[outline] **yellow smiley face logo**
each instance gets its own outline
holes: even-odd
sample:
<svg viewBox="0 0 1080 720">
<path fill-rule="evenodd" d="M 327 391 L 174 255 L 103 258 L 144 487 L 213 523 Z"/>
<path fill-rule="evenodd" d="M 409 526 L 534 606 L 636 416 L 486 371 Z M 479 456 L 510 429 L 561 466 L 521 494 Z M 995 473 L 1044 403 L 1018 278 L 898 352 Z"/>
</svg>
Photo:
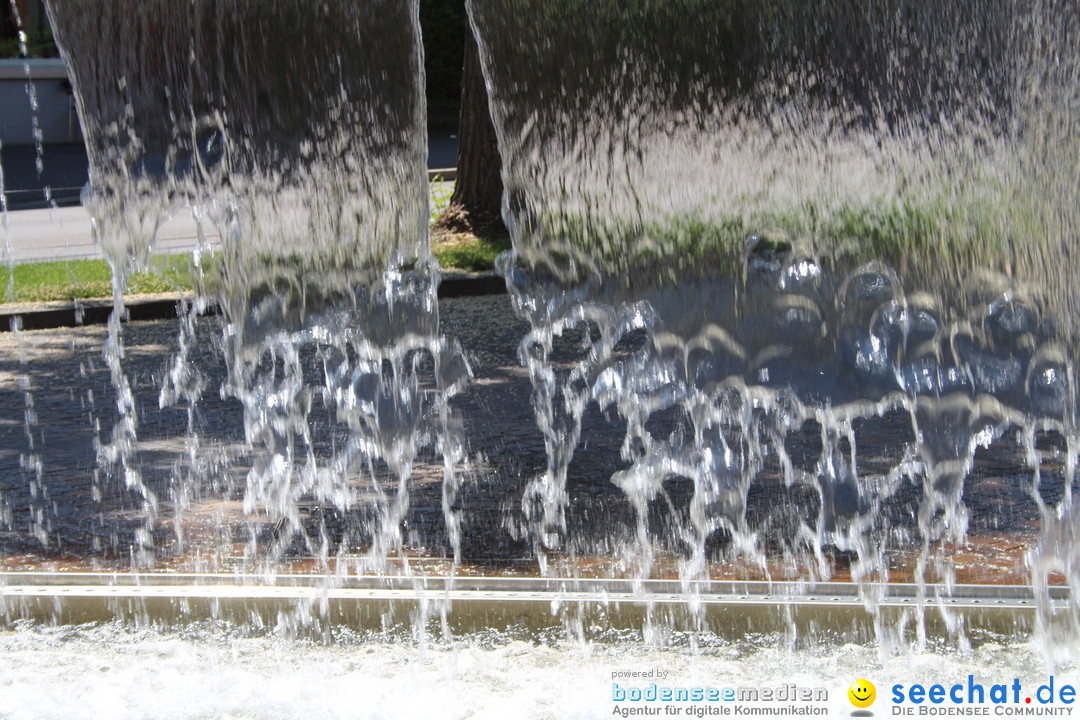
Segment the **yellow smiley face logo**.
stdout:
<svg viewBox="0 0 1080 720">
<path fill-rule="evenodd" d="M 852 704 L 858 708 L 867 708 L 873 703 L 876 698 L 876 690 L 873 684 L 864 679 L 860 679 L 851 685 L 848 691 L 848 696 Z"/>
</svg>

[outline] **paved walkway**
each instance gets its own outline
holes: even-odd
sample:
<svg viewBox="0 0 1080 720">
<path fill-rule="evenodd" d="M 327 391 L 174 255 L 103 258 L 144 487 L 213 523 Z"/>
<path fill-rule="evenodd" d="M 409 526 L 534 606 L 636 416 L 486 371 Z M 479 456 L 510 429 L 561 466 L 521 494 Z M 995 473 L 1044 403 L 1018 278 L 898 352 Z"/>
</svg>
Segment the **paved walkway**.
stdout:
<svg viewBox="0 0 1080 720">
<path fill-rule="evenodd" d="M 103 256 L 93 239 L 90 214 L 81 205 L 49 209 L 35 209 L 9 212 L 7 234 L 10 238 L 10 251 L 3 254 L 15 263 L 46 260 L 98 258 Z M 196 224 L 187 213 L 181 213 L 163 226 L 159 234 L 157 250 L 162 253 L 177 253 L 193 250 L 198 244 Z"/>
<path fill-rule="evenodd" d="M 33 209 L 8 212 L 8 226 L 0 254 L 0 262 L 9 259 L 15 263 L 48 260 L 98 258 L 103 256 L 93 240 L 90 215 L 81 205 L 47 209 Z M 188 252 L 198 245 L 198 236 L 195 222 L 188 213 L 181 210 L 161 228 L 156 250 L 165 254 Z M 433 192 L 444 192 L 453 185 L 448 182 L 432 183 Z M 7 237 L 10 237 L 10 250 L 7 250 Z"/>
<path fill-rule="evenodd" d="M 245 444 L 241 404 L 218 393 L 227 378 L 220 348 L 224 329 L 219 318 L 202 318 L 188 354 L 206 388 L 193 411 L 197 437 L 187 433 L 188 414 L 184 406 L 160 408 L 159 395 L 178 349 L 179 321 L 134 322 L 125 326 L 125 366 L 140 421 L 132 464 L 160 502 L 150 530 L 163 567 L 191 571 L 236 566 L 249 543 L 286 542 L 294 556 L 309 555 L 326 537 L 331 551 L 361 552 L 369 540 L 372 518 L 395 496 L 397 482 L 383 465 L 350 467 L 351 505 L 331 503 L 293 488 L 304 532 L 295 536 L 243 512 L 248 470 L 261 456 Z M 51 557 L 71 568 L 124 561 L 147 519 L 139 493 L 97 461 L 97 447 L 110 441 L 117 418 L 116 392 L 102 357 L 106 328 L 93 327 L 0 334 L 0 566 L 32 567 Z M 442 334 L 461 344 L 475 377 L 452 402 L 468 454 L 457 470 L 463 481 L 452 505 L 460 520 L 464 558 L 480 566 L 500 566 L 530 558 L 530 545 L 521 535 L 527 522 L 522 500 L 525 485 L 546 467 L 545 442 L 533 415 L 529 375 L 518 363 L 517 348 L 528 329 L 504 295 L 443 300 L 439 304 Z M 609 478 L 626 464 L 619 458 L 626 424 L 592 404 L 583 417 L 582 440 L 569 467 L 568 536 L 578 553 L 618 556 L 633 536 L 634 507 Z M 965 495 L 972 536 L 1008 543 L 1008 568 L 1038 528 L 1038 511 L 1030 495 L 1030 476 L 1015 448 L 1005 441 L 978 455 Z M 747 494 L 747 522 L 759 533 L 763 548 L 781 547 L 818 515 L 818 494 L 808 483 L 784 486 L 777 458 L 769 456 Z M 430 447 L 413 464 L 403 539 L 419 553 L 439 555 L 448 550 L 441 460 Z M 299 356 L 309 386 L 311 453 L 324 466 L 345 455 L 348 431 L 317 389 L 324 369 L 320 356 L 309 346 Z M 651 536 L 659 553 L 681 553 L 694 483 L 672 476 L 648 508 Z M 887 471 L 904 452 L 906 414 L 864 421 L 857 429 L 860 465 L 868 479 Z M 787 455 L 801 470 L 812 471 L 820 457 L 820 428 L 810 424 L 785 439 Z M 908 481 L 882 511 L 897 531 L 910 532 L 917 512 L 919 485 Z M 581 354 L 581 334 L 570 331 L 557 342 L 551 358 L 561 364 Z M 680 422 L 676 413 L 659 413 L 647 426 L 659 442 Z M 421 387 L 433 387 L 429 362 L 418 364 Z M 317 485 L 325 497 L 341 497 L 341 488 Z M 711 551 L 727 542 L 722 531 L 710 537 Z M 185 548 L 176 545 L 176 527 L 184 528 Z M 306 457 L 305 443 L 296 440 L 297 458 Z"/>
<path fill-rule="evenodd" d="M 82 143 L 48 144 L 42 148 L 41 166 L 39 171 L 37 149 L 31 145 L 0 145 L 0 167 L 3 171 L 3 190 L 10 209 L 27 209 L 35 207 L 46 207 L 50 204 L 45 200 L 44 188 L 49 186 L 52 199 L 60 205 L 78 204 L 81 191 L 88 178 L 88 161 L 85 147 Z M 443 133 L 429 136 L 428 169 L 454 168 L 457 163 L 457 136 Z"/>
<path fill-rule="evenodd" d="M 123 557 L 146 520 L 139 494 L 98 465 L 96 446 L 108 442 L 117 416 L 116 394 L 101 354 L 107 328 L 92 327 L 0 334 L 0 565 L 28 558 L 62 555 L 72 558 Z M 202 319 L 189 355 L 207 387 L 196 409 L 197 440 L 187 434 L 187 413 L 183 407 L 158 408 L 161 384 L 176 353 L 179 329 L 177 320 L 127 324 L 125 366 L 140 418 L 134 465 L 161 502 L 153 533 L 165 565 L 183 569 L 188 561 L 211 563 L 241 556 L 255 526 L 246 525 L 240 501 L 246 491 L 246 473 L 259 456 L 244 444 L 244 421 L 240 403 L 217 392 L 227 378 L 219 349 L 222 331 L 218 318 Z M 468 449 L 468 462 L 457 469 L 464 481 L 456 506 L 461 512 L 464 554 L 475 562 L 503 562 L 529 556 L 528 544 L 512 528 L 523 524 L 521 501 L 524 486 L 545 464 L 544 442 L 531 409 L 531 381 L 517 360 L 517 347 L 528 328 L 512 311 L 507 295 L 452 299 L 440 303 L 442 332 L 462 344 L 476 378 L 453 402 Z M 585 419 L 590 449 L 572 469 L 578 525 L 627 519 L 628 505 L 608 479 L 618 460 L 623 428 L 595 412 Z M 413 465 L 406 527 L 410 544 L 438 554 L 446 549 L 441 460 L 429 449 Z M 335 543 L 360 543 L 378 498 L 345 511 L 303 497 L 300 503 L 305 523 L 316 537 L 323 522 Z M 344 447 L 344 429 L 331 410 L 316 406 L 310 418 L 316 455 L 325 463 L 334 446 Z M 392 497 L 396 483 L 383 468 L 357 468 L 356 487 L 372 488 L 374 477 Z M 182 515 L 188 545 L 185 553 L 175 554 L 174 526 Z M 317 378 L 321 365 L 314 352 L 304 352 L 305 373 Z M 430 387 L 429 367 L 421 381 Z"/>
<path fill-rule="evenodd" d="M 87 178 L 85 148 L 81 145 L 52 145 L 44 147 L 42 175 L 35 168 L 36 152 L 34 147 L 0 147 L 0 167 L 3 171 L 3 189 L 9 204 L 7 232 L 0 232 L 0 262 L 20 263 L 34 261 L 102 257 L 92 238 L 90 215 L 78 203 L 80 191 Z M 157 250 L 163 253 L 178 253 L 193 250 L 198 243 L 195 223 L 187 213 L 181 211 L 161 229 Z M 456 163 L 457 139 L 454 135 L 429 138 L 429 170 L 452 168 Z M 50 187 L 58 207 L 44 207 L 44 185 Z M 433 183 L 433 192 L 439 192 L 453 183 Z"/>
</svg>

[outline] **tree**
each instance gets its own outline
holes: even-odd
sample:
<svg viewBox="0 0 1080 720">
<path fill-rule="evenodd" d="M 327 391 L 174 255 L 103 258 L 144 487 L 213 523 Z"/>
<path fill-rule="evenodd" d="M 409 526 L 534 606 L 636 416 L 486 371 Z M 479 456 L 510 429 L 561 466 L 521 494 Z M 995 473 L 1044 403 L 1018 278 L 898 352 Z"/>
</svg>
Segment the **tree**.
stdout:
<svg viewBox="0 0 1080 720">
<path fill-rule="evenodd" d="M 465 40 L 458 139 L 457 177 L 450 205 L 436 224 L 436 231 L 451 232 L 466 232 L 478 235 L 507 233 L 501 218 L 501 202 L 503 191 L 501 175 L 501 163 L 476 41 L 471 32 L 467 32 Z"/>
<path fill-rule="evenodd" d="M 42 0 L 16 0 L 15 7 L 21 21 L 21 29 L 29 34 L 38 34 L 42 33 L 48 29 L 48 25 Z"/>
</svg>

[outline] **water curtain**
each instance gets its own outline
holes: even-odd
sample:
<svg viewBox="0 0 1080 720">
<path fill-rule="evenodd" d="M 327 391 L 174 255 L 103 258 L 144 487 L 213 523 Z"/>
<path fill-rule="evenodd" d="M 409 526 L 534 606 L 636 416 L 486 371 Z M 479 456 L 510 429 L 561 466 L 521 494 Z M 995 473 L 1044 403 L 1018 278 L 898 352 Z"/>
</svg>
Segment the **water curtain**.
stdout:
<svg viewBox="0 0 1080 720">
<path fill-rule="evenodd" d="M 1076 438 L 1074 361 L 1077 294 L 1067 266 L 1077 235 L 1079 12 L 1065 2 L 826 2 L 469 0 L 504 165 L 504 213 L 515 247 L 502 266 L 516 307 L 533 327 L 519 351 L 533 381 L 534 403 L 549 459 L 522 499 L 523 529 L 543 564 L 614 547 L 625 571 L 640 578 L 676 572 L 685 581 L 730 575 L 778 579 L 852 577 L 870 598 L 888 580 L 955 582 L 953 556 L 972 534 L 1018 531 L 1004 516 L 1023 505 L 1043 520 L 1042 548 L 1029 560 L 1037 577 L 1056 567 L 1076 583 L 1072 488 Z M 610 477 L 631 510 L 600 538 L 574 521 L 586 496 L 573 468 L 589 439 L 582 422 L 596 406 L 625 431 L 620 466 Z M 1016 460 L 1023 490 L 1015 506 L 993 509 L 978 500 L 989 473 L 977 454 L 1002 443 Z M 1064 460 L 1049 470 L 1042 459 L 1056 448 Z"/>
<path fill-rule="evenodd" d="M 145 485 L 132 458 L 138 447 L 137 413 L 124 371 L 120 322 L 127 275 L 148 265 L 158 229 L 176 212 L 194 215 L 204 245 L 194 257 L 199 296 L 186 307 L 180 347 L 161 392 L 161 405 L 189 408 L 191 468 L 201 463 L 196 417 L 207 383 L 187 356 L 195 347 L 194 316 L 211 304 L 220 307 L 223 319 L 219 344 L 229 371 L 221 395 L 242 402 L 245 441 L 253 449 L 243 495 L 246 514 L 262 518 L 267 531 L 252 532 L 252 559 L 272 563 L 285 552 L 298 551 L 326 559 L 336 549 L 368 547 L 372 568 L 400 550 L 412 466 L 422 452 L 445 458 L 447 544 L 456 546 L 452 503 L 460 441 L 452 431 L 448 400 L 469 374 L 463 360 L 440 336 L 436 292 L 440 276 L 429 249 L 424 85 L 416 1 L 376 0 L 369 2 L 114 2 L 50 0 L 48 6 L 75 88 L 91 164 L 91 179 L 83 200 L 94 216 L 96 237 L 114 270 L 115 309 L 106 353 L 119 394 L 120 419 L 100 455 L 143 498 L 148 527 L 139 542 L 152 563 L 155 539 L 149 537 L 158 504 L 165 495 L 179 514 L 202 487 L 218 487 L 219 479 L 179 473 L 169 489 Z M 313 528 L 301 521 L 301 503 L 331 508 Z M 434 365 L 437 388 L 421 387 L 419 368 Z M 328 530 L 326 517 L 347 518 Z"/>
</svg>

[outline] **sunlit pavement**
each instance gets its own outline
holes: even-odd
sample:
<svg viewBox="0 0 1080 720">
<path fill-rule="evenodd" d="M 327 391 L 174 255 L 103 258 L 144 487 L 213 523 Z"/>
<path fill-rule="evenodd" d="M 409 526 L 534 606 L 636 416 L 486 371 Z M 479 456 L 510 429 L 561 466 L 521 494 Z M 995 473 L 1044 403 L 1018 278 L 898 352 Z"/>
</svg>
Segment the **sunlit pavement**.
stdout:
<svg viewBox="0 0 1080 720">
<path fill-rule="evenodd" d="M 81 205 L 48 209 L 34 209 L 9 212 L 5 244 L 4 257 L 15 263 L 67 259 L 102 258 L 102 253 L 94 241 L 90 214 Z M 199 242 L 196 224 L 189 214 L 181 210 L 161 227 L 154 251 L 164 253 L 177 253 L 193 250 Z"/>
<path fill-rule="evenodd" d="M 0 156 L 0 168 L 3 172 L 3 188 L 8 204 L 6 223 L 0 236 L 0 261 L 17 263 L 66 259 L 101 258 L 102 254 L 94 243 L 90 214 L 78 203 L 80 192 L 87 179 L 87 164 L 85 150 L 81 145 L 47 145 L 42 150 L 42 172 L 38 173 L 35 163 L 37 155 L 35 148 L 28 146 L 4 147 Z M 196 223 L 188 212 L 180 207 L 161 228 L 154 251 L 162 253 L 178 253 L 192 251 L 199 243 Z M 457 136 L 440 135 L 429 138 L 429 169 L 433 171 L 454 167 L 456 163 Z M 450 184 L 439 174 L 432 186 L 433 194 L 445 193 Z"/>
</svg>

